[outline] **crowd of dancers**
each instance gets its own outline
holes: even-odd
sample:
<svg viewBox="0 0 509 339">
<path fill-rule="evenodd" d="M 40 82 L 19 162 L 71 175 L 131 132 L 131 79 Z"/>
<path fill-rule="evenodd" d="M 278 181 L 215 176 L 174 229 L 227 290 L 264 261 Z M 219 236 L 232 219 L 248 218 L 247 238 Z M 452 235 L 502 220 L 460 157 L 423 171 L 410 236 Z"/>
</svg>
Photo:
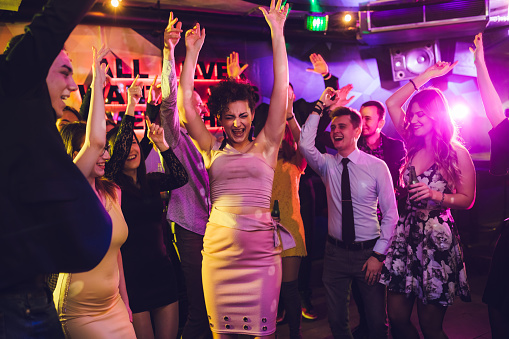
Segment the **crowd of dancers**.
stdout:
<svg viewBox="0 0 509 339">
<path fill-rule="evenodd" d="M 400 88 L 386 101 L 387 110 L 402 140 L 392 139 L 381 132 L 385 122 L 386 108 L 377 100 L 365 102 L 358 111 L 349 107 L 351 85 L 340 87 L 321 55 L 311 54 L 312 72 L 322 74 L 326 87 L 319 99 L 311 104 L 297 99 L 290 84 L 284 29 L 289 6 L 272 0 L 269 8 L 259 7 L 271 31 L 274 81 L 269 105 L 257 107 L 256 89 L 241 76 L 247 65 L 240 67 L 237 52 L 228 57 L 228 78 L 212 88 L 206 107 L 222 126 L 222 137 L 210 133 L 203 120 L 204 106 L 194 87 L 194 72 L 207 33 L 198 23 L 184 34 L 186 55 L 178 86 L 174 51 L 182 36 L 182 23 L 171 14 L 164 34 L 163 63 L 160 88 L 153 82 L 147 99 L 146 132 L 140 141 L 134 133 L 134 109 L 143 94 L 136 78 L 127 91 L 127 108 L 118 127 L 106 120 L 103 92 L 108 70 L 101 62 L 109 49 L 93 49 L 92 82 L 79 112 L 63 103 L 75 89 L 72 63 L 63 47 L 66 39 L 95 1 L 85 0 L 77 4 L 62 0 L 50 0 L 22 35 L 12 38 L 0 59 L 0 93 L 6 120 L 0 134 L 6 149 L 2 170 L 0 245 L 0 315 L 3 320 L 0 335 L 9 338 L 176 338 L 179 326 L 178 279 L 165 242 L 168 223 L 172 223 L 187 293 L 187 317 L 181 338 L 233 338 L 240 334 L 258 338 L 275 338 L 277 314 L 284 311 L 292 338 L 301 338 L 301 314 L 314 318 L 308 287 L 310 241 L 305 225 L 313 223 L 313 192 L 309 176 L 316 175 L 325 183 L 328 211 L 328 228 L 323 275 L 329 324 L 334 338 L 352 338 L 348 311 L 351 291 L 362 319 L 356 337 L 388 338 L 389 328 L 394 338 L 418 338 L 420 334 L 409 319 L 416 302 L 420 328 L 425 338 L 447 338 L 442 328 L 445 312 L 457 295 L 466 302 L 471 298 L 458 230 L 450 210 L 471 208 L 475 199 L 475 170 L 471 157 L 459 138 L 443 92 L 432 87 L 422 88 L 430 79 L 446 75 L 457 63 L 438 62 Z M 482 33 L 474 39 L 479 88 L 492 127 L 492 171 L 498 175 L 507 173 L 509 124 L 484 62 Z M 503 287 L 508 278 L 507 227 L 497 245 L 484 299 L 488 305 L 493 338 L 508 337 L 508 293 Z M 281 216 L 270 215 L 277 200 Z M 337 152 L 333 155 L 325 152 L 325 145 Z M 168 200 L 160 194 L 170 190 Z"/>
</svg>

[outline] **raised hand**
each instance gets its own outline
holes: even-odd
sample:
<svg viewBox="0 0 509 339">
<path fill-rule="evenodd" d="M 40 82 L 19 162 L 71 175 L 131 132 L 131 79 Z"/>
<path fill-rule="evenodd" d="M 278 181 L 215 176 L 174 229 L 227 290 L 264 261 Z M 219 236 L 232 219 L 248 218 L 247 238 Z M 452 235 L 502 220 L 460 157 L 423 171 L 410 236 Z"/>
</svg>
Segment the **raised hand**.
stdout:
<svg viewBox="0 0 509 339">
<path fill-rule="evenodd" d="M 277 33 L 283 33 L 284 26 L 288 13 L 289 6 L 288 2 L 285 6 L 281 6 L 282 0 L 278 0 L 276 5 L 275 0 L 271 0 L 269 11 L 263 7 L 259 7 L 271 29 L 272 34 Z"/>
<path fill-rule="evenodd" d="M 446 74 L 456 66 L 459 61 L 455 61 L 455 62 L 451 64 L 450 62 L 438 61 L 437 63 L 431 66 L 424 72 L 430 79 L 442 76 Z"/>
<path fill-rule="evenodd" d="M 170 16 L 169 19 L 168 24 L 164 32 L 164 48 L 169 50 L 173 52 L 174 48 L 178 43 L 180 39 L 182 30 L 182 23 L 178 22 L 178 18 L 173 18 L 173 12 L 170 12 Z"/>
<path fill-rule="evenodd" d="M 158 75 L 156 75 L 151 85 L 148 93 L 147 102 L 149 104 L 157 105 L 161 97 L 162 93 L 161 88 L 161 84 L 156 85 L 156 80 L 157 82 Z"/>
<path fill-rule="evenodd" d="M 169 149 L 169 147 L 164 137 L 164 129 L 160 126 L 154 123 L 152 123 L 148 117 L 145 117 L 146 122 L 148 131 L 147 135 L 149 139 L 150 139 L 161 152 L 163 152 Z"/>
<path fill-rule="evenodd" d="M 203 45 L 205 38 L 205 30 L 204 28 L 200 30 L 200 24 L 196 22 L 196 25 L 191 29 L 186 32 L 185 37 L 186 48 L 188 53 L 190 52 L 199 53 Z"/>
<path fill-rule="evenodd" d="M 348 105 L 354 97 L 354 96 L 347 98 L 349 93 L 353 89 L 353 85 L 349 84 L 348 84 L 335 92 L 336 96 L 336 100 L 334 104 L 331 106 L 331 110 L 337 107 L 343 107 Z"/>
<path fill-rule="evenodd" d="M 307 68 L 306 71 L 310 72 L 314 72 L 319 74 L 323 76 L 327 75 L 329 72 L 328 66 L 327 64 L 321 55 L 316 53 L 314 53 L 310 55 L 310 60 L 313 66 L 313 68 Z"/>
<path fill-rule="evenodd" d="M 475 50 L 471 47 L 469 48 L 472 53 L 473 53 L 474 57 L 474 63 L 478 64 L 482 64 L 485 62 L 484 59 L 483 37 L 482 33 L 478 33 L 475 37 L 474 40 Z"/>
<path fill-rule="evenodd" d="M 92 66 L 93 78 L 94 83 L 98 85 L 104 86 L 107 79 L 107 68 L 106 64 L 101 64 L 101 62 L 106 55 L 110 50 L 103 45 L 99 51 L 93 46 L 93 62 Z"/>
<path fill-rule="evenodd" d="M 323 103 L 323 107 L 325 108 L 329 107 L 334 104 L 339 100 L 339 98 L 336 94 L 336 92 L 333 88 L 329 87 L 327 87 L 323 92 L 319 100 Z"/>
<path fill-rule="evenodd" d="M 237 52 L 233 51 L 227 59 L 227 71 L 228 77 L 235 78 L 233 79 L 238 79 L 243 72 L 248 66 L 248 64 L 246 64 L 241 67 L 240 66 L 239 59 L 239 55 Z"/>
<path fill-rule="evenodd" d="M 139 75 L 137 75 L 135 79 L 127 91 L 128 95 L 127 105 L 130 106 L 138 104 L 142 94 L 141 88 L 138 84 L 137 86 L 137 81 L 139 77 Z"/>
</svg>

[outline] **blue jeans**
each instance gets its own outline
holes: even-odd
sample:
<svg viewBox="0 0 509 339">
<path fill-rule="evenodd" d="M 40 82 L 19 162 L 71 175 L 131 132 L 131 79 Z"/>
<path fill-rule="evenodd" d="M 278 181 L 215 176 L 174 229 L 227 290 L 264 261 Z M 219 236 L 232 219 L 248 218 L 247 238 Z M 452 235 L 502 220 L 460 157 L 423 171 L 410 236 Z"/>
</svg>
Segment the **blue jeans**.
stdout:
<svg viewBox="0 0 509 339">
<path fill-rule="evenodd" d="M 367 249 L 354 251 L 340 248 L 328 242 L 327 241 L 325 250 L 323 280 L 326 291 L 326 297 L 328 313 L 328 318 L 332 333 L 335 339 L 353 339 L 349 324 L 349 302 L 352 280 L 355 280 L 359 288 L 363 301 L 370 334 L 370 338 L 385 339 L 388 337 L 386 322 L 385 295 L 385 286 L 379 283 L 372 285 L 368 285 L 365 279 L 365 271 L 362 270 L 363 265 L 371 255 L 373 249 Z"/>
<path fill-rule="evenodd" d="M 53 301 L 52 295 L 49 289 L 45 284 L 28 283 L 0 291 L 0 339 L 17 339 L 21 338 L 26 339 L 63 339 L 64 335 L 56 311 Z"/>
</svg>

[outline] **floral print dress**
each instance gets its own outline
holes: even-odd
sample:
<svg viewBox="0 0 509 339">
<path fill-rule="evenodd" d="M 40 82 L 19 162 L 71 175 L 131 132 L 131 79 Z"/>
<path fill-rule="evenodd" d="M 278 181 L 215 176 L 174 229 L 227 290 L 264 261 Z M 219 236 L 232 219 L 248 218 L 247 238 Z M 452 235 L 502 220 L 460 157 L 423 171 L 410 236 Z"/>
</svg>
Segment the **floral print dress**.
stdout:
<svg viewBox="0 0 509 339">
<path fill-rule="evenodd" d="M 467 280 L 465 267 L 457 229 L 449 209 L 443 208 L 429 198 L 418 202 L 411 202 L 408 197 L 405 209 L 400 216 L 391 245 L 387 254 L 380 282 L 388 286 L 389 291 L 415 295 L 425 304 L 435 304 L 445 306 L 452 305 L 454 297 L 458 295 L 464 301 L 471 301 L 470 292 Z M 418 177 L 419 182 L 427 184 L 431 189 L 448 194 L 452 193 L 439 171 L 436 163 Z M 407 185 L 409 180 L 407 169 L 403 177 Z"/>
</svg>

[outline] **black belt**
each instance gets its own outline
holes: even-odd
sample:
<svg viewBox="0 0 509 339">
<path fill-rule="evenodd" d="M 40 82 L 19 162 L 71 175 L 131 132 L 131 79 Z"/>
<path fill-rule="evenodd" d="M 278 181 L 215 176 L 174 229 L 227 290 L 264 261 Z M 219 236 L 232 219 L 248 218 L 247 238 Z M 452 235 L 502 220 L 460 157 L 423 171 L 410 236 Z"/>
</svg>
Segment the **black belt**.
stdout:
<svg viewBox="0 0 509 339">
<path fill-rule="evenodd" d="M 377 238 L 361 242 L 356 242 L 349 244 L 346 243 L 340 240 L 336 239 L 329 235 L 327 237 L 327 241 L 337 247 L 345 249 L 354 251 L 373 248 L 379 238 L 377 236 Z"/>
</svg>

